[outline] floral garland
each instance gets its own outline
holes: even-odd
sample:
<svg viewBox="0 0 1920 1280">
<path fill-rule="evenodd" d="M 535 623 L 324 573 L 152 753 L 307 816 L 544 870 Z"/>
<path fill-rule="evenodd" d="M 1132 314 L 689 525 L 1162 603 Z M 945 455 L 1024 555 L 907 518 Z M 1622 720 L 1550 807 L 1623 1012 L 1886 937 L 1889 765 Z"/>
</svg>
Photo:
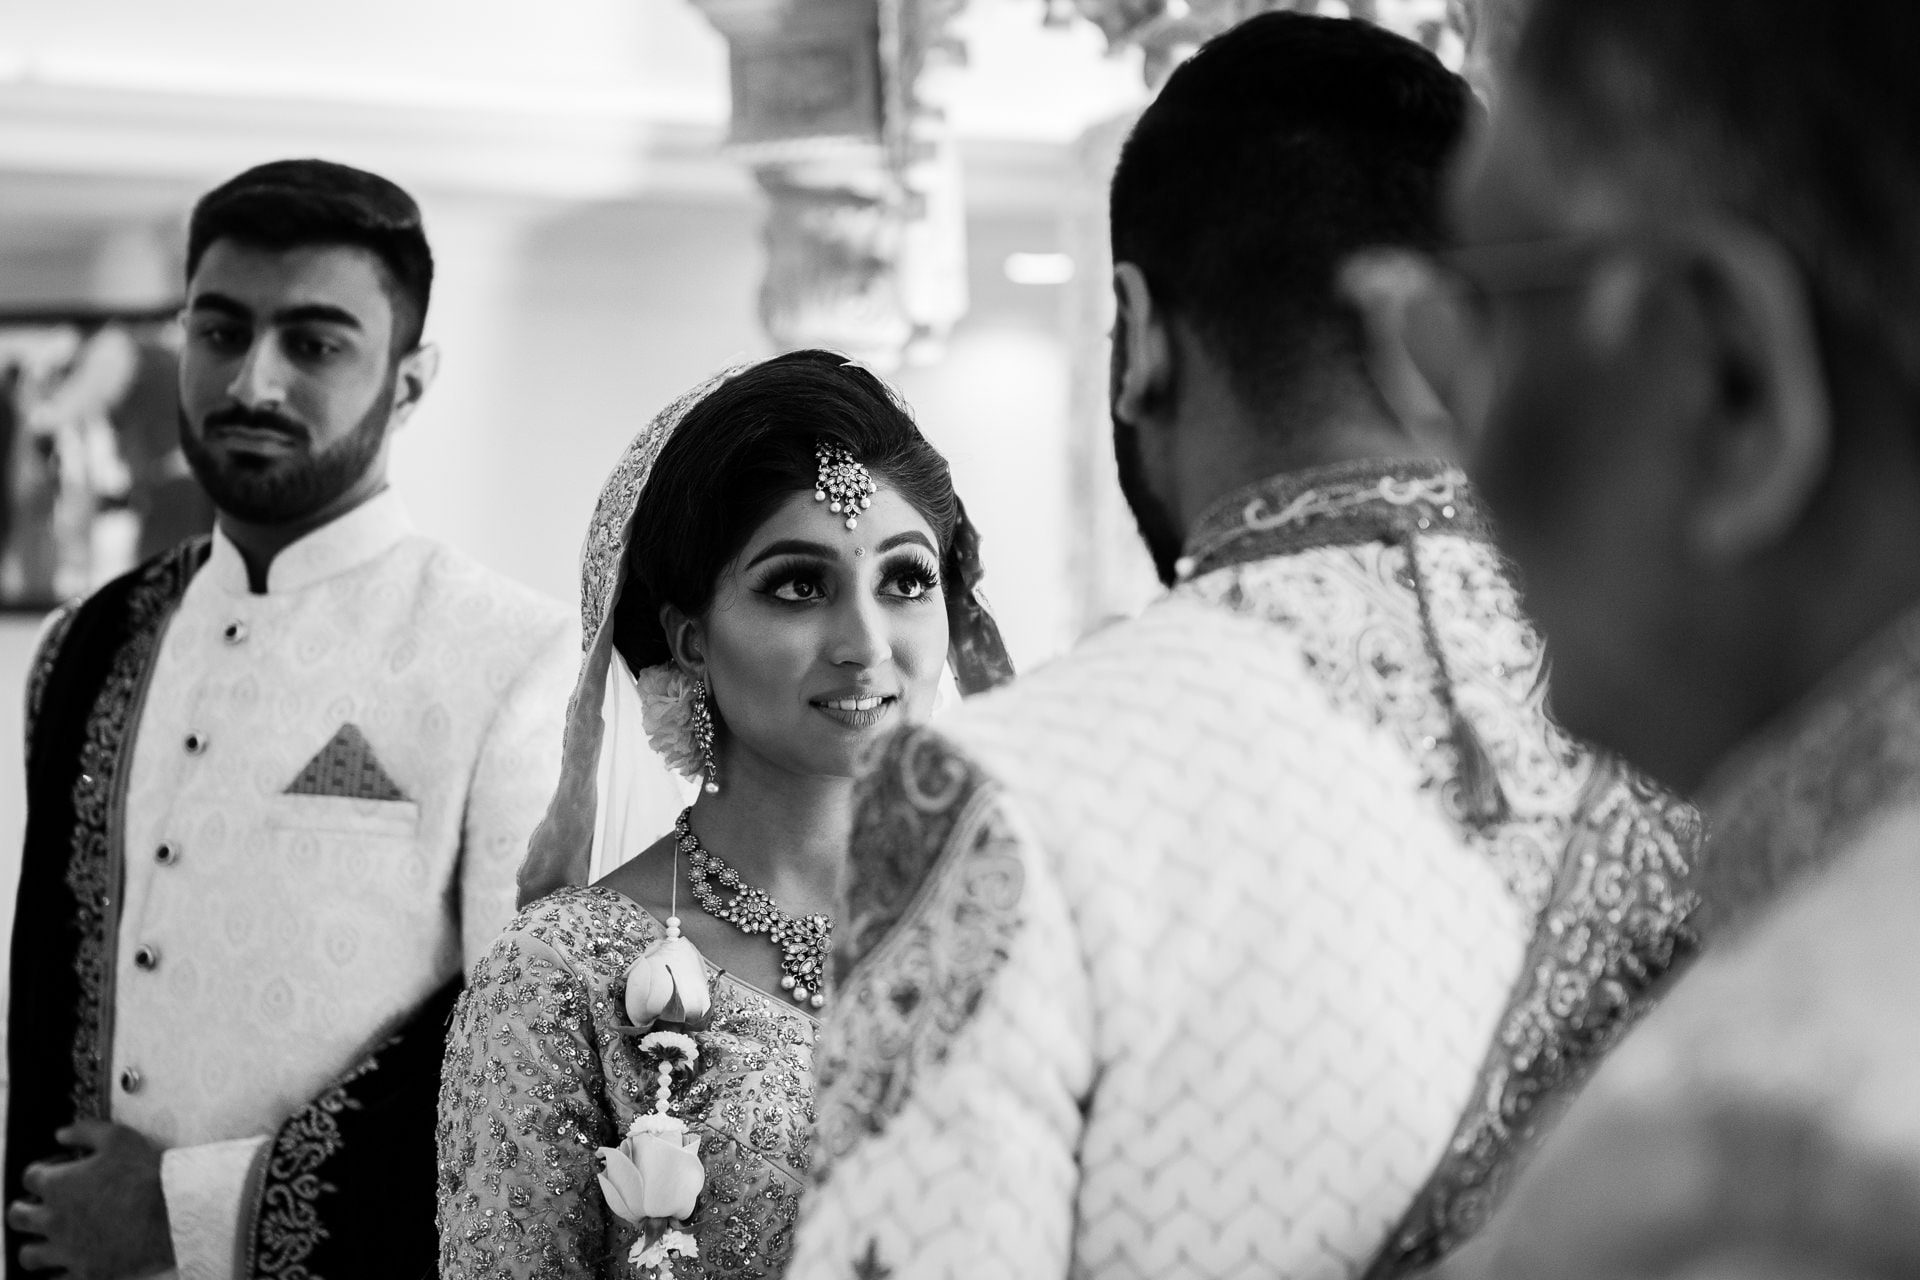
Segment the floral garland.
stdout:
<svg viewBox="0 0 1920 1280">
<path fill-rule="evenodd" d="M 696 1041 L 686 1032 L 650 1029 L 663 1018 L 690 1028 L 704 1027 L 710 1018 L 710 1000 L 703 957 L 679 932 L 678 916 L 669 916 L 666 937 L 648 948 L 628 970 L 624 1004 L 639 1038 L 638 1051 L 655 1079 L 654 1108 L 635 1117 L 618 1147 L 597 1148 L 598 1179 L 610 1211 L 639 1230 L 627 1257 L 641 1280 L 671 1280 L 675 1258 L 698 1258 L 697 1242 L 686 1227 L 704 1187 L 705 1168 L 699 1157 L 700 1137 L 689 1132 L 685 1121 L 669 1114 L 675 1080 L 690 1080 L 701 1055 Z"/>
</svg>

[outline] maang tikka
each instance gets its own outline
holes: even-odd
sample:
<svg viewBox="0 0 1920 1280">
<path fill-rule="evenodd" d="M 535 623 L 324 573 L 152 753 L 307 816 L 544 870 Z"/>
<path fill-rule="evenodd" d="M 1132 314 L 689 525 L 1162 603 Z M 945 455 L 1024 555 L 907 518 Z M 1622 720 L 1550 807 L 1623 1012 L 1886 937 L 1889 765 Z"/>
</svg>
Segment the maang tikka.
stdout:
<svg viewBox="0 0 1920 1280">
<path fill-rule="evenodd" d="M 703 759 L 704 791 L 716 794 L 719 790 L 717 760 L 715 754 L 715 735 L 709 688 L 703 677 L 697 683 L 693 691 L 691 713 L 693 733 Z"/>
<path fill-rule="evenodd" d="M 846 513 L 845 525 L 850 530 L 857 528 L 858 512 L 872 506 L 872 499 L 877 490 L 868 470 L 844 446 L 825 440 L 816 441 L 817 476 L 815 498 L 819 502 L 830 502 L 829 510 L 834 514 Z"/>
</svg>

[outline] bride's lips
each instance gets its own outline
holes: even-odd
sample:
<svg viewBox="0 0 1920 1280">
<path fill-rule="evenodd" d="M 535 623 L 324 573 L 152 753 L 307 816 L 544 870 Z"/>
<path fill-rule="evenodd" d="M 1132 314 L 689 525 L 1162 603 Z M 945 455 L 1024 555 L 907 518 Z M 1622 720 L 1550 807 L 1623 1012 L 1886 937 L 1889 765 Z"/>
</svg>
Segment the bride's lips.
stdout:
<svg viewBox="0 0 1920 1280">
<path fill-rule="evenodd" d="M 885 719 L 899 699 L 894 694 L 850 694 L 810 700 L 811 706 L 844 727 L 859 730 L 873 727 Z"/>
</svg>

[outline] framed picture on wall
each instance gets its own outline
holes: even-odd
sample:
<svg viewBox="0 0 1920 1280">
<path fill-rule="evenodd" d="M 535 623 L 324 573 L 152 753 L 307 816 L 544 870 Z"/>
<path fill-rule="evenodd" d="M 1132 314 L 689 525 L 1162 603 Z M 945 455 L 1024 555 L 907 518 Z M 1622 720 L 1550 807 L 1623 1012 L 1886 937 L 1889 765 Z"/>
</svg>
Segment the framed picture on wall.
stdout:
<svg viewBox="0 0 1920 1280">
<path fill-rule="evenodd" d="M 194 480 L 178 447 L 178 327 L 174 308 L 132 311 L 42 308 L 0 310 L 0 611 L 43 611 L 107 582 L 161 549 L 212 528 L 213 508 Z"/>
</svg>

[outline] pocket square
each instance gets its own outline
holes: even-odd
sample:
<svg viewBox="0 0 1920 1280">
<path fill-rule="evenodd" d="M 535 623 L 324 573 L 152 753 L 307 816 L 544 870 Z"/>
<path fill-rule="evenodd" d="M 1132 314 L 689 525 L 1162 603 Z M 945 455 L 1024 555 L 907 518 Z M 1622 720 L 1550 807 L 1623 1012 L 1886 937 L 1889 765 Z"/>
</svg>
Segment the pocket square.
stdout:
<svg viewBox="0 0 1920 1280">
<path fill-rule="evenodd" d="M 379 762 L 363 732 L 355 725 L 348 723 L 341 726 L 330 741 L 307 763 L 286 790 L 289 795 L 335 796 L 361 800 L 403 801 L 408 798 Z"/>
</svg>

